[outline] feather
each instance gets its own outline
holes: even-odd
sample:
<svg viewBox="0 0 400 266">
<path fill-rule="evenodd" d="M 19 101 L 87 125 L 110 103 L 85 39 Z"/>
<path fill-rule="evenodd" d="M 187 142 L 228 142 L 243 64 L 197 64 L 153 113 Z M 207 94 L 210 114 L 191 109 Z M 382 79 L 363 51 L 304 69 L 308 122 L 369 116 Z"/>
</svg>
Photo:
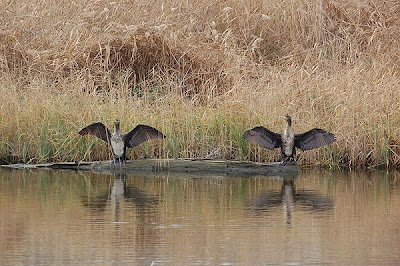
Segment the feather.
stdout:
<svg viewBox="0 0 400 266">
<path fill-rule="evenodd" d="M 243 138 L 250 142 L 257 144 L 262 147 L 267 149 L 271 149 L 272 150 L 276 148 L 281 147 L 282 143 L 281 135 L 271 131 L 261 126 L 259 126 L 245 132 L 243 136 Z"/>
<path fill-rule="evenodd" d="M 124 136 L 124 142 L 126 146 L 127 147 L 132 148 L 148 140 L 155 139 L 165 138 L 165 136 L 161 132 L 154 128 L 146 125 L 137 125 L 136 127 Z"/>
<path fill-rule="evenodd" d="M 308 150 L 314 149 L 322 146 L 328 144 L 332 143 L 336 141 L 336 136 L 333 134 L 326 131 L 322 129 L 316 128 L 315 128 L 301 134 L 295 134 L 295 146 L 303 151 Z"/>
<path fill-rule="evenodd" d="M 112 132 L 102 123 L 101 122 L 97 122 L 90 125 L 89 125 L 81 130 L 79 132 L 80 135 L 85 135 L 89 134 L 97 137 L 110 144 L 111 136 Z"/>
</svg>

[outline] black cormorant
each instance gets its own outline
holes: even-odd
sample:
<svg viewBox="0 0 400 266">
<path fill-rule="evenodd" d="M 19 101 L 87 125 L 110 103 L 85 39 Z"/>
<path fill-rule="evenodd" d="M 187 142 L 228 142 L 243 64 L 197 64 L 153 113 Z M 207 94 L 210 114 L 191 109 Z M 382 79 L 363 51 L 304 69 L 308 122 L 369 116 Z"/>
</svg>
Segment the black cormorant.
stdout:
<svg viewBox="0 0 400 266">
<path fill-rule="evenodd" d="M 85 135 L 90 134 L 95 136 L 101 139 L 109 144 L 112 148 L 115 158 L 114 162 L 116 163 L 118 161 L 121 163 L 126 160 L 126 148 L 132 148 L 148 140 L 155 139 L 166 138 L 161 132 L 154 128 L 146 125 L 137 125 L 134 129 L 127 133 L 120 133 L 120 123 L 119 119 L 114 119 L 114 132 L 107 128 L 103 123 L 99 122 L 91 124 L 79 131 L 79 135 Z"/>
<path fill-rule="evenodd" d="M 295 148 L 301 149 L 302 151 L 314 149 L 324 145 L 332 143 L 336 141 L 336 136 L 333 134 L 319 128 L 315 128 L 301 134 L 294 134 L 291 127 L 292 121 L 290 116 L 288 115 L 284 116 L 284 118 L 287 122 L 287 126 L 284 132 L 281 134 L 276 133 L 269 130 L 264 127 L 260 126 L 254 128 L 245 132 L 243 136 L 247 141 L 257 144 L 264 148 L 269 149 L 281 148 L 282 160 L 281 165 L 285 165 L 289 160 L 295 163 Z"/>
</svg>

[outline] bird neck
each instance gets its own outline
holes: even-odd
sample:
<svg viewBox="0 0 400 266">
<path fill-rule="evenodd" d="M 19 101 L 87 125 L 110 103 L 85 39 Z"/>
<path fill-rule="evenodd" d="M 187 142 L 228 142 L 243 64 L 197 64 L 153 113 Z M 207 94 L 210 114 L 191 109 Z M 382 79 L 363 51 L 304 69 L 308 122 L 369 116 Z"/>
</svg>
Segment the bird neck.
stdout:
<svg viewBox="0 0 400 266">
<path fill-rule="evenodd" d="M 291 119 L 290 117 L 287 121 L 287 127 L 291 127 L 292 123 Z"/>
<path fill-rule="evenodd" d="M 120 133 L 120 125 L 119 124 L 115 124 L 114 133 Z"/>
<path fill-rule="evenodd" d="M 286 127 L 286 128 L 284 132 L 285 135 L 288 136 L 292 134 L 291 122 L 289 119 Z"/>
</svg>

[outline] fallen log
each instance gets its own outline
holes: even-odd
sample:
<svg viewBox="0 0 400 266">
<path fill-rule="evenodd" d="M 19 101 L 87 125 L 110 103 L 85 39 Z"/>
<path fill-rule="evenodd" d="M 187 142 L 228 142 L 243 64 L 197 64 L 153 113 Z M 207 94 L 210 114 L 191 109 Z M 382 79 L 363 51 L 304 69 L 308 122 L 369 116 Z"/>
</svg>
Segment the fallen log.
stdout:
<svg viewBox="0 0 400 266">
<path fill-rule="evenodd" d="M 104 173 L 120 173 L 149 172 L 178 172 L 185 173 L 210 174 L 243 175 L 296 175 L 299 171 L 299 167 L 295 164 L 280 166 L 279 163 L 261 163 L 241 161 L 218 160 L 204 159 L 140 159 L 127 161 L 123 164 L 115 164 L 111 161 L 77 162 L 48 163 L 46 164 L 20 164 L 2 165 L 2 167 L 22 169 L 31 169 L 35 168 L 50 169 L 64 169 L 84 171 L 90 171 Z"/>
</svg>

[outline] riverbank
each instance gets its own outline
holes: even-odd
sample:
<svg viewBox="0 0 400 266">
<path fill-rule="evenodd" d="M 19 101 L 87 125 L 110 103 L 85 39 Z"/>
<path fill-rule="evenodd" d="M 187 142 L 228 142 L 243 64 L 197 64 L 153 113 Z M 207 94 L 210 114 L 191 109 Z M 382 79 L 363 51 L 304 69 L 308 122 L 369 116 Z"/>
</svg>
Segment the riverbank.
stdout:
<svg viewBox="0 0 400 266">
<path fill-rule="evenodd" d="M 89 123 L 101 121 L 111 127 L 113 118 L 120 117 L 122 129 L 128 131 L 137 124 L 147 124 L 157 128 L 167 136 L 166 140 L 146 143 L 129 152 L 129 158 L 209 158 L 266 162 L 279 160 L 279 151 L 267 151 L 245 142 L 242 137 L 244 131 L 260 124 L 276 132 L 282 131 L 285 124 L 281 116 L 287 113 L 291 115 L 295 132 L 301 133 L 314 127 L 322 128 L 336 134 L 338 140 L 335 144 L 299 154 L 299 163 L 358 168 L 371 167 L 398 167 L 400 163 L 400 92 L 398 32 L 400 28 L 396 2 L 386 2 L 373 5 L 351 1 L 314 4 L 307 1 L 271 1 L 252 1 L 246 5 L 237 2 L 219 3 L 204 1 L 188 5 L 178 1 L 142 3 L 138 2 L 94 2 L 32 3 L 24 0 L 20 5 L 10 5 L 0 11 L 2 22 L 0 33 L 0 99 L 2 103 L 0 117 L 0 156 L 4 161 L 40 163 L 57 161 L 106 160 L 111 156 L 104 143 L 90 137 L 81 137 L 76 133 Z"/>
</svg>

